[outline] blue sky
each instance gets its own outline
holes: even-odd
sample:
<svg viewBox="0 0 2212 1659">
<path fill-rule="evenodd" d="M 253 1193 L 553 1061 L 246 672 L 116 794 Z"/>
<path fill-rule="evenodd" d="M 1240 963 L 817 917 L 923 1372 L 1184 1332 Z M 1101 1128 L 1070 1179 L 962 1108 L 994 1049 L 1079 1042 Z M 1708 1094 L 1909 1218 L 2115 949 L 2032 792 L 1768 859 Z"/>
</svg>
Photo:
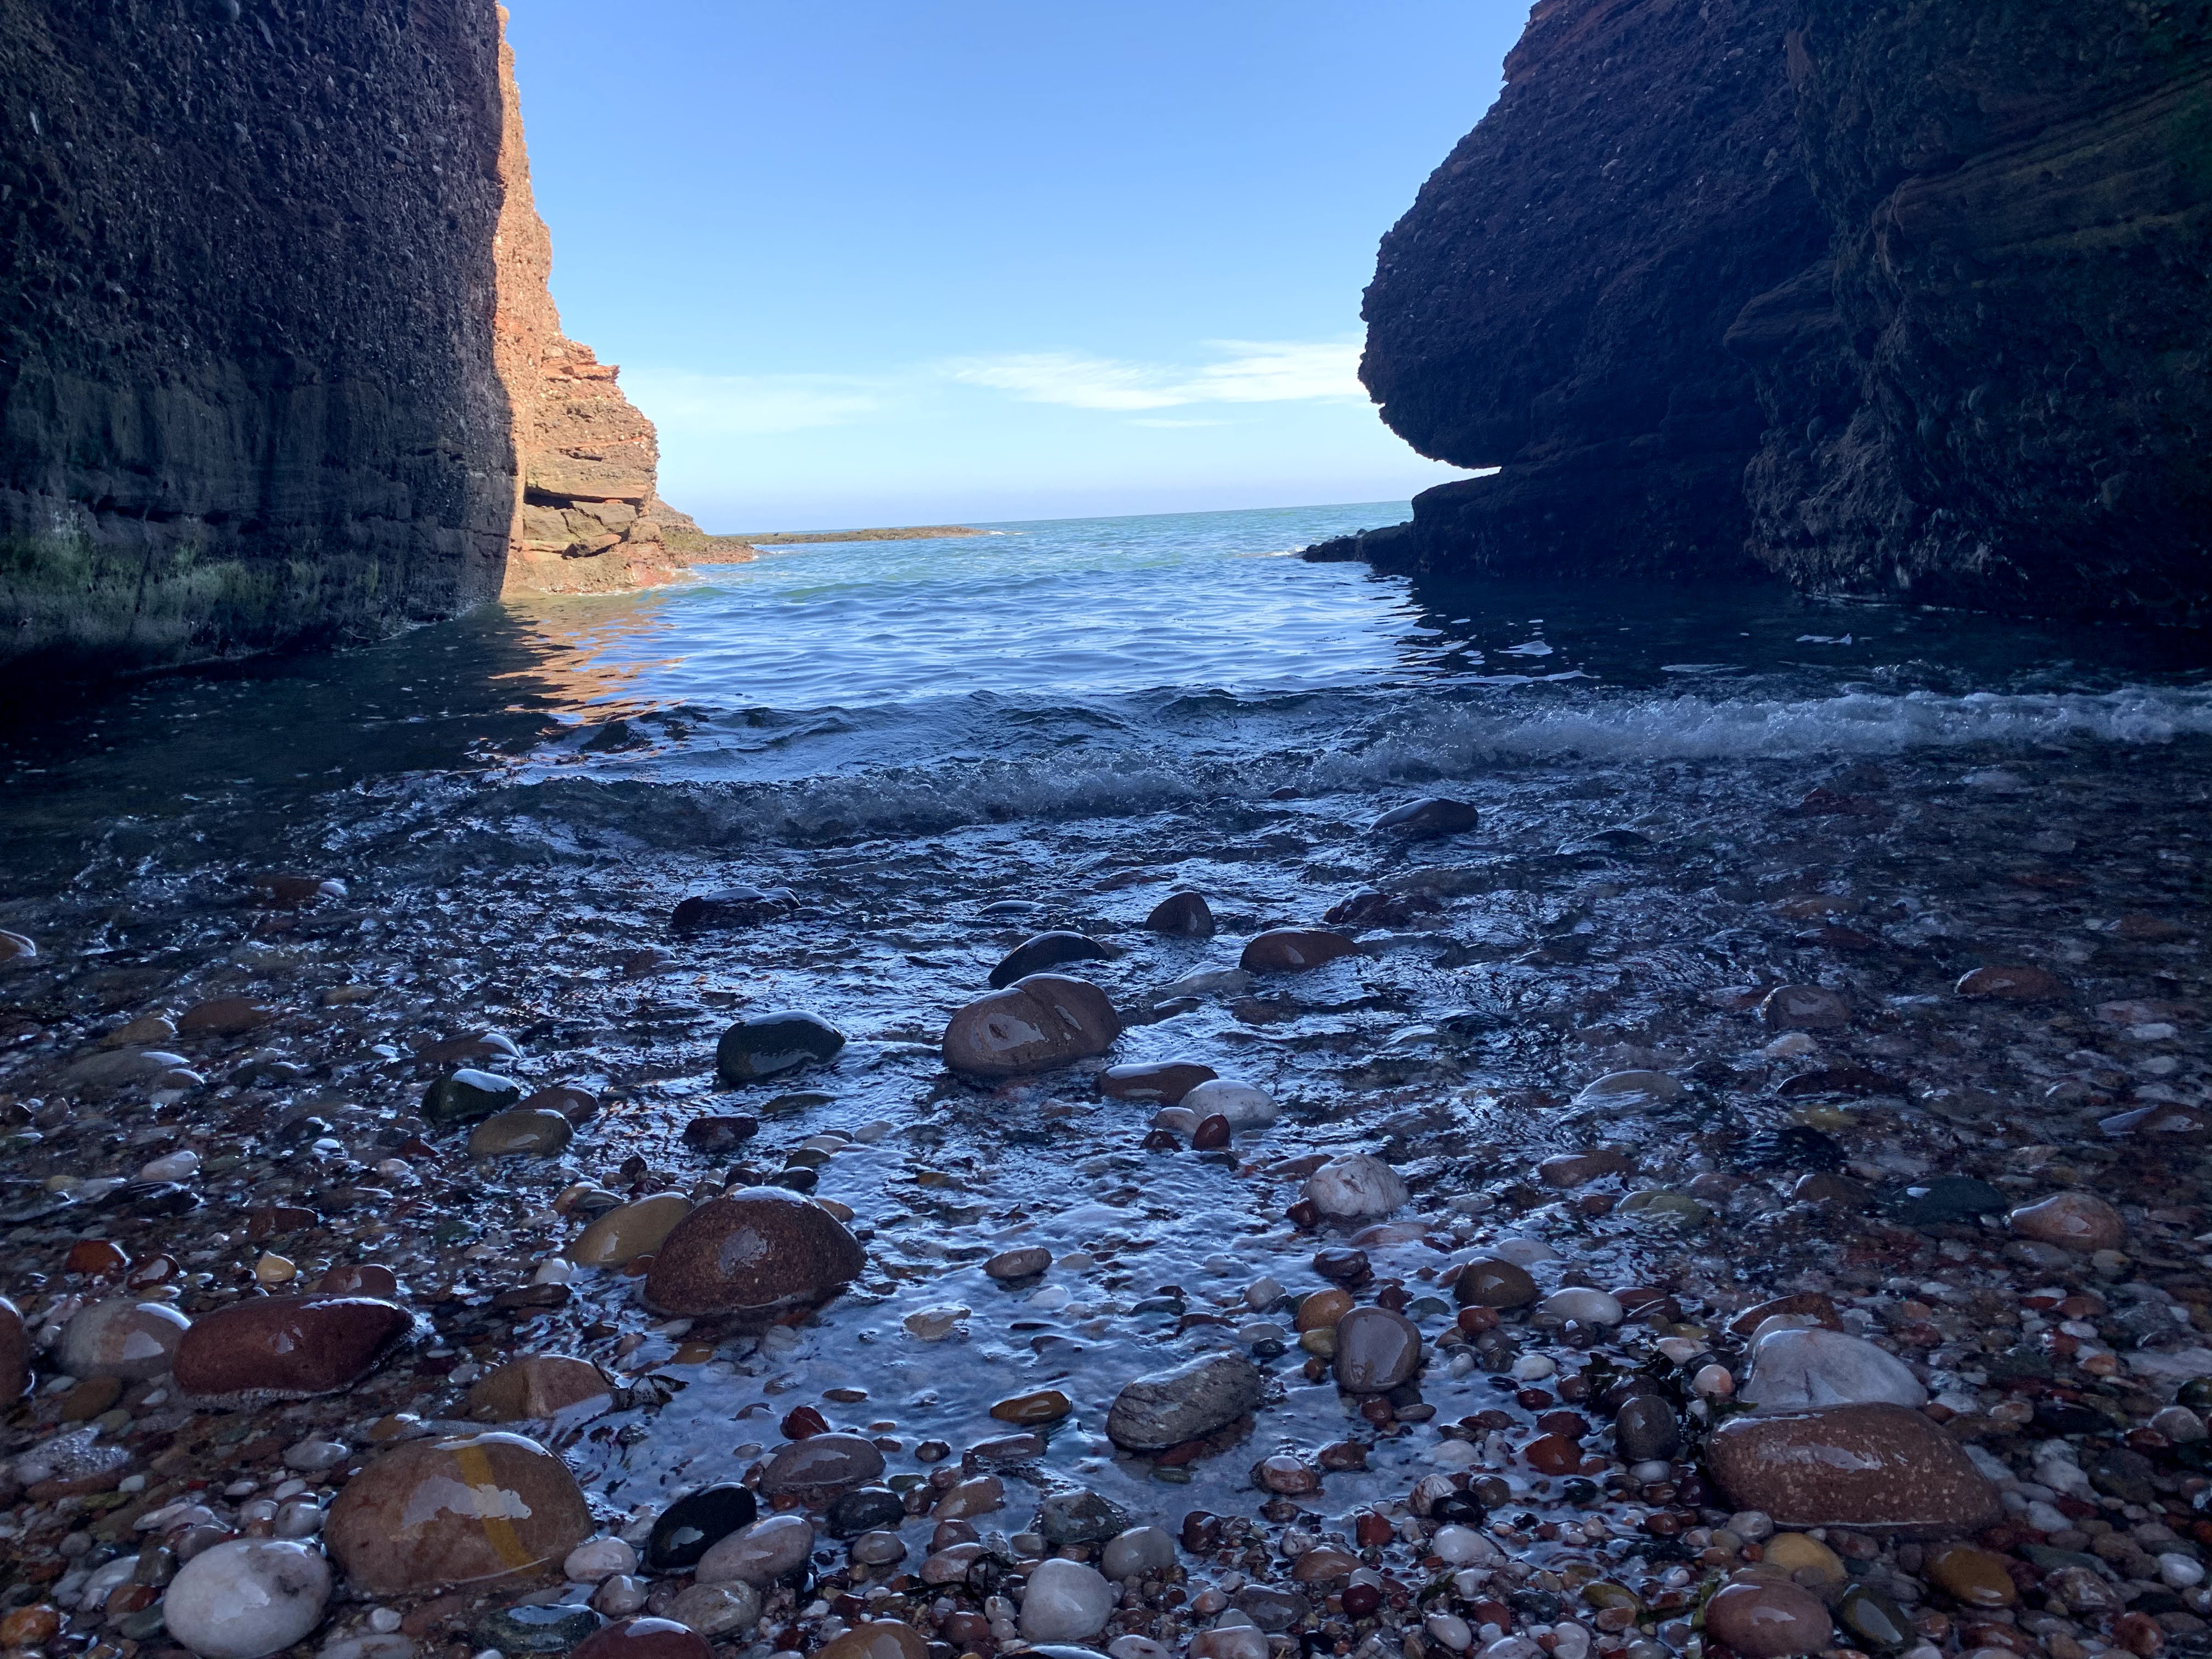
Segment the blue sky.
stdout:
<svg viewBox="0 0 2212 1659">
<path fill-rule="evenodd" d="M 623 384 L 661 429 L 663 495 L 721 532 L 1390 500 L 1459 474 L 1416 456 L 1382 425 L 1356 383 L 1359 300 L 1380 235 L 1493 96 L 1526 0 L 509 0 L 538 202 L 554 234 L 554 287 L 568 331 L 623 367 Z"/>
</svg>

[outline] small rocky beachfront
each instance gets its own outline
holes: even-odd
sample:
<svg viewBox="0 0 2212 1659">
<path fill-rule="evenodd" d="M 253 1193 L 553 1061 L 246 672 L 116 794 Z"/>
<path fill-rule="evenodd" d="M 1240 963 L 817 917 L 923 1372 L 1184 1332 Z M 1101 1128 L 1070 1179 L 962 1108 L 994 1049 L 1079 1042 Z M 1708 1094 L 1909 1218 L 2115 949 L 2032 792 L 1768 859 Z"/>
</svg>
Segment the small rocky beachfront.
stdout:
<svg viewBox="0 0 2212 1659">
<path fill-rule="evenodd" d="M 1216 1659 L 1592 1659 L 2149 1656 L 2212 1648 L 2212 1167 L 2203 939 L 2212 749 L 2193 742 L 1916 750 L 1876 761 L 1527 764 L 1389 798 L 1318 792 L 1148 813 L 704 852 L 550 818 L 499 789 L 337 805 L 258 865 L 201 860 L 179 834 L 0 910 L 0 1650 L 99 1659 L 443 1659 L 576 1651 L 595 1659 L 989 1659 L 1024 1650 Z"/>
</svg>

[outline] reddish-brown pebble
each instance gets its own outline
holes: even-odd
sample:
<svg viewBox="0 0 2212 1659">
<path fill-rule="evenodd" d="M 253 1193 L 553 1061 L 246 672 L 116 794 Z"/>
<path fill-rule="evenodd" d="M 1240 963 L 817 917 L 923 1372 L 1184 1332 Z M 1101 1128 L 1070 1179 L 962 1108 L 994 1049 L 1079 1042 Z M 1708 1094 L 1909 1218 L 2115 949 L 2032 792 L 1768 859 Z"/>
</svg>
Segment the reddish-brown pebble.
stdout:
<svg viewBox="0 0 2212 1659">
<path fill-rule="evenodd" d="M 1976 1531 L 2002 1517 L 1996 1492 L 1951 1437 L 1918 1411 L 1893 1404 L 1869 1404 L 1735 1418 L 1721 1425 L 1706 1439 L 1707 1462 L 1723 1493 L 1737 1510 L 1763 1510 L 1783 1527 L 1838 1526 L 1906 1535 L 1940 1535 Z"/>
<path fill-rule="evenodd" d="M 2046 970 L 2030 966 L 1987 966 L 1967 972 L 1955 983 L 1956 994 L 1970 998 L 1985 998 L 2019 1001 L 2045 1001 L 2061 999 L 2065 994 L 2062 982 Z"/>
<path fill-rule="evenodd" d="M 1746 1659 L 1780 1659 L 1825 1650 L 1833 1643 L 1833 1626 L 1826 1608 L 1817 1596 L 1793 1583 L 1741 1583 L 1723 1587 L 1706 1603 L 1705 1619 L 1707 1632 Z"/>
<path fill-rule="evenodd" d="M 860 1623 L 823 1644 L 814 1656 L 814 1659 L 927 1659 L 928 1643 L 920 1632 L 907 1624 L 887 1620 Z"/>
<path fill-rule="evenodd" d="M 1195 1062 L 1171 1061 L 1166 1062 L 1131 1064 L 1109 1067 L 1099 1075 L 1100 1091 L 1104 1097 L 1168 1105 L 1177 1103 L 1198 1084 L 1216 1079 L 1218 1074 L 1213 1068 Z"/>
<path fill-rule="evenodd" d="M 173 1371 L 179 1387 L 189 1395 L 208 1399 L 299 1398 L 343 1389 L 366 1373 L 412 1325 L 407 1311 L 391 1303 L 371 1297 L 253 1297 L 201 1316 L 185 1334 L 176 1351 Z"/>
<path fill-rule="evenodd" d="M 1238 966 L 1249 972 L 1302 972 L 1316 969 L 1344 957 L 1361 953 L 1357 942 L 1340 933 L 1318 929 L 1277 929 L 1258 934 L 1245 944 Z"/>
<path fill-rule="evenodd" d="M 238 1036 L 264 1025 L 276 1012 L 269 1006 L 246 997 L 226 997 L 203 1001 L 186 1010 L 176 1023 L 179 1035 Z"/>
<path fill-rule="evenodd" d="M 2125 1241 L 2125 1225 L 2118 1212 L 2108 1201 L 2087 1193 L 2063 1193 L 2008 1212 L 2008 1227 L 2017 1237 L 2082 1252 L 2121 1249 Z"/>
<path fill-rule="evenodd" d="M 1085 980 L 1049 973 L 1032 975 L 968 1004 L 952 1016 L 940 1046 L 944 1063 L 955 1072 L 987 1076 L 1012 1076 L 1048 1070 L 1106 1052 L 1121 1034 L 1121 1021 L 1104 992 Z"/>
<path fill-rule="evenodd" d="M 7 1298 L 0 1297 L 0 1408 L 12 1405 L 29 1390 L 31 1337 L 19 1310 Z"/>
<path fill-rule="evenodd" d="M 645 1299 L 655 1310 L 669 1316 L 732 1315 L 759 1321 L 790 1308 L 823 1302 L 858 1275 L 865 1263 L 864 1253 L 849 1231 L 823 1207 L 781 1187 L 745 1188 L 700 1205 L 677 1224 L 654 1255 L 645 1284 Z"/>
<path fill-rule="evenodd" d="M 559 1561 L 594 1529 L 588 1506 L 566 1463 L 533 1441 L 511 1433 L 492 1432 L 469 1437 L 415 1442 L 386 1452 L 345 1485 L 330 1508 L 322 1538 L 357 1593 L 387 1595 L 518 1574 Z"/>
<path fill-rule="evenodd" d="M 679 1623 L 665 1619 L 641 1617 L 624 1620 L 597 1631 L 569 1651 L 571 1659 L 711 1659 L 713 1650 L 707 1638 Z"/>
</svg>

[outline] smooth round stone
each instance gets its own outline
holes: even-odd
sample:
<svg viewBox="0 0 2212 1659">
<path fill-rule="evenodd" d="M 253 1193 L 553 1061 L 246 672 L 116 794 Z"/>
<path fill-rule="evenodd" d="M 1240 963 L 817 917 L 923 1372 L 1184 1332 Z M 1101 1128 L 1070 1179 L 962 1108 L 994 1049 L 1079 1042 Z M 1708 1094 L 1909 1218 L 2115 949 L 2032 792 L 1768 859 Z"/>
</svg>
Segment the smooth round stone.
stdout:
<svg viewBox="0 0 2212 1659">
<path fill-rule="evenodd" d="M 750 1016 L 728 1026 L 718 1043 L 716 1056 L 717 1074 L 723 1085 L 733 1086 L 777 1076 L 803 1066 L 833 1060 L 846 1044 L 844 1036 L 812 1013 L 794 1011 Z"/>
<path fill-rule="evenodd" d="M 1240 1132 L 1272 1124 L 1279 1114 L 1276 1101 L 1267 1092 L 1249 1084 L 1218 1079 L 1198 1083 L 1184 1095 L 1178 1104 L 1202 1119 L 1218 1115 L 1226 1120 L 1230 1130 Z"/>
<path fill-rule="evenodd" d="M 764 1492 L 821 1495 L 880 1480 L 885 1468 L 883 1453 L 871 1440 L 857 1435 L 832 1432 L 785 1444 L 774 1454 L 763 1473 L 760 1489 Z"/>
<path fill-rule="evenodd" d="M 1928 1552 L 1923 1573 L 1935 1586 L 1967 1607 L 1997 1608 L 2013 1606 L 2018 1599 L 2018 1589 L 2006 1568 L 2004 1557 L 1964 1544 L 1954 1544 Z"/>
<path fill-rule="evenodd" d="M 0 930 L 0 962 L 35 960 L 39 953 L 35 942 L 28 936 L 11 931 Z"/>
<path fill-rule="evenodd" d="M 1769 1565 L 1803 1583 L 1802 1575 L 1809 1572 L 1820 1584 L 1840 1584 L 1849 1575 L 1841 1558 L 1822 1542 L 1802 1532 L 1776 1533 L 1765 1542 L 1763 1559 Z"/>
<path fill-rule="evenodd" d="M 1041 1503 L 1035 1530 L 1053 1546 L 1102 1543 L 1128 1528 L 1131 1518 L 1122 1508 L 1101 1494 L 1085 1488 L 1053 1492 Z"/>
<path fill-rule="evenodd" d="M 1916 1408 L 1927 1402 L 1927 1391 L 1903 1361 L 1867 1340 L 1839 1332 L 1817 1328 L 1771 1330 L 1754 1343 L 1752 1352 L 1753 1375 L 1739 1395 L 1747 1403 L 1769 1409 L 1802 1409 L 1841 1405 L 1887 1402 Z"/>
<path fill-rule="evenodd" d="M 1121 1034 L 1121 1021 L 1105 993 L 1086 981 L 1059 975 L 1038 973 L 971 1002 L 953 1014 L 940 1047 L 945 1065 L 953 1071 L 982 1076 L 1012 1076 L 1053 1069 L 1084 1058 L 1104 1054 Z"/>
<path fill-rule="evenodd" d="M 759 1620 L 761 1600 L 757 1591 L 740 1580 L 715 1583 L 695 1583 L 678 1594 L 668 1605 L 668 1615 L 700 1635 L 710 1639 L 750 1630 Z"/>
<path fill-rule="evenodd" d="M 1919 1639 L 1915 1626 L 1901 1607 L 1887 1595 L 1863 1583 L 1845 1590 L 1837 1604 L 1836 1618 L 1865 1648 L 1888 1652 L 1912 1645 Z"/>
<path fill-rule="evenodd" d="M 1706 1632 L 1747 1659 L 1779 1659 L 1820 1651 L 1832 1645 L 1833 1630 L 1828 1611 L 1818 1597 L 1794 1584 L 1743 1583 L 1726 1586 L 1711 1598 L 1705 1607 Z"/>
<path fill-rule="evenodd" d="M 903 1559 L 907 1553 L 906 1545 L 897 1532 L 888 1528 L 866 1532 L 852 1540 L 850 1553 L 853 1560 L 863 1565 L 879 1566 L 895 1564 Z"/>
<path fill-rule="evenodd" d="M 574 1137 L 574 1127 L 565 1115 L 552 1110 L 519 1109 L 495 1113 L 477 1124 L 467 1141 L 467 1154 L 478 1159 L 512 1156 L 555 1156 L 566 1148 Z"/>
<path fill-rule="evenodd" d="M 645 1282 L 645 1301 L 658 1312 L 678 1316 L 722 1314 L 763 1321 L 792 1307 L 823 1302 L 860 1273 L 865 1263 L 865 1253 L 849 1231 L 822 1206 L 783 1188 L 760 1186 L 711 1199 L 686 1215 L 661 1243 Z"/>
<path fill-rule="evenodd" d="M 1147 1525 L 1127 1528 L 1109 1540 L 1101 1554 L 1100 1567 L 1104 1577 L 1115 1582 L 1161 1573 L 1177 1564 L 1176 1547 L 1174 1538 L 1161 1528 Z"/>
<path fill-rule="evenodd" d="M 571 1603 L 523 1604 L 486 1609 L 473 1623 L 470 1633 L 472 1644 L 479 1650 L 495 1650 L 507 1655 L 565 1653 L 598 1632 L 605 1620 L 588 1607 Z"/>
<path fill-rule="evenodd" d="M 698 1490 L 677 1499 L 656 1521 L 650 1532 L 645 1555 L 646 1566 L 657 1573 L 679 1571 L 696 1565 L 713 1547 L 752 1523 L 758 1512 L 758 1503 L 750 1489 L 735 1483 L 720 1483 Z"/>
<path fill-rule="evenodd" d="M 842 1540 L 850 1540 L 865 1532 L 889 1528 L 895 1528 L 905 1519 L 904 1504 L 898 1493 L 881 1487 L 866 1487 L 841 1494 L 828 1505 L 824 1522 L 831 1536 Z"/>
<path fill-rule="evenodd" d="M 392 1303 L 369 1297 L 252 1297 L 203 1316 L 183 1334 L 171 1365 L 177 1384 L 185 1394 L 210 1401 L 296 1399 L 345 1389 L 364 1375 L 412 1326 L 411 1316 Z"/>
<path fill-rule="evenodd" d="M 503 1076 L 465 1067 L 432 1083 L 424 1094 L 421 1109 L 424 1119 L 434 1126 L 447 1126 L 482 1119 L 518 1105 L 524 1095 L 521 1085 Z"/>
<path fill-rule="evenodd" d="M 1332 1329 L 1357 1305 L 1352 1294 L 1341 1287 L 1333 1287 L 1305 1296 L 1298 1304 L 1292 1327 L 1300 1333 Z"/>
<path fill-rule="evenodd" d="M 1626 1316 L 1619 1300 L 1608 1292 L 1589 1287 L 1569 1287 L 1555 1291 L 1543 1299 L 1540 1310 L 1543 1315 L 1563 1322 L 1572 1321 L 1586 1326 L 1612 1327 L 1619 1325 Z"/>
<path fill-rule="evenodd" d="M 1423 1342 L 1417 1326 L 1400 1314 L 1378 1307 L 1357 1307 L 1335 1323 L 1334 1371 L 1340 1388 L 1354 1394 L 1382 1394 L 1411 1379 L 1419 1370 Z"/>
<path fill-rule="evenodd" d="M 813 1659 L 927 1659 L 928 1642 L 914 1626 L 891 1620 L 863 1622 L 830 1640 L 817 1650 Z"/>
<path fill-rule="evenodd" d="M 1666 1073 L 1650 1069 L 1625 1070 L 1602 1076 L 1583 1086 L 1576 1097 L 1577 1105 L 1602 1105 L 1628 1108 L 1648 1103 L 1667 1103 L 1679 1098 L 1683 1091 L 1681 1084 Z"/>
<path fill-rule="evenodd" d="M 638 1565 L 638 1553 L 631 1545 L 619 1538 L 596 1540 L 579 1546 L 564 1559 L 562 1567 L 562 1576 L 571 1583 L 598 1583 L 611 1577 L 635 1573 Z"/>
<path fill-rule="evenodd" d="M 186 1009 L 176 1022 L 179 1034 L 194 1035 L 238 1036 L 258 1028 L 276 1016 L 276 1009 L 250 997 L 226 997 L 201 1001 Z"/>
<path fill-rule="evenodd" d="M 264 1539 L 244 1539 L 215 1544 L 182 1565 L 167 1587 L 161 1603 L 168 1634 L 204 1659 L 263 1659 L 305 1638 L 320 1623 L 332 1588 L 329 1565 L 320 1553 L 299 1542 Z"/>
<path fill-rule="evenodd" d="M 1030 1278 L 1047 1271 L 1054 1260 L 1049 1249 L 1040 1245 L 1009 1249 L 988 1258 L 982 1265 L 987 1275 L 995 1279 L 1007 1281 Z"/>
<path fill-rule="evenodd" d="M 1495 1241 L 1490 1248 L 1490 1255 L 1524 1267 L 1532 1267 L 1540 1262 L 1559 1259 L 1559 1253 L 1540 1239 L 1521 1237 L 1509 1237 Z"/>
<path fill-rule="evenodd" d="M 1072 1560 L 1054 1557 L 1042 1561 L 1030 1573 L 1018 1625 L 1024 1640 L 1035 1644 L 1080 1641 L 1093 1636 L 1103 1628 L 1117 1601 L 1114 1586 L 1095 1569 Z"/>
<path fill-rule="evenodd" d="M 0 1297 L 0 1408 L 11 1405 L 29 1391 L 31 1336 L 22 1316 L 12 1301 Z"/>
<path fill-rule="evenodd" d="M 1411 1196 L 1404 1182 L 1387 1163 L 1370 1154 L 1356 1153 L 1334 1157 L 1315 1171 L 1304 1186 L 1304 1195 L 1325 1217 L 1338 1220 L 1385 1217 L 1407 1203 Z"/>
<path fill-rule="evenodd" d="M 1430 798 L 1409 803 L 1380 815 L 1370 827 L 1372 831 L 1408 841 L 1427 840 L 1470 832 L 1479 827 L 1479 811 L 1472 805 L 1447 798 Z"/>
<path fill-rule="evenodd" d="M 1192 1089 L 1218 1076 L 1213 1068 L 1194 1062 L 1170 1061 L 1128 1064 L 1108 1068 L 1098 1077 L 1101 1093 L 1106 1097 L 1171 1106 L 1178 1104 Z"/>
<path fill-rule="evenodd" d="M 1818 986 L 1787 985 L 1776 988 L 1766 995 L 1759 1006 L 1759 1018 L 1768 1029 L 1807 1030 L 1838 1029 L 1850 1024 L 1850 1006 L 1842 995 Z"/>
<path fill-rule="evenodd" d="M 1954 993 L 1961 997 L 2032 1002 L 2058 1000 L 2065 995 L 2064 984 L 2047 971 L 2030 965 L 1986 966 L 1969 971 L 1956 982 Z"/>
<path fill-rule="evenodd" d="M 335 1264 L 319 1278 L 315 1288 L 317 1295 L 361 1296 L 384 1301 L 397 1301 L 400 1289 L 392 1271 L 380 1264 Z"/>
<path fill-rule="evenodd" d="M 1351 938 L 1335 932 L 1316 929 L 1276 929 L 1256 935 L 1245 945 L 1240 957 L 1239 968 L 1252 973 L 1294 973 L 1313 970 L 1343 957 L 1361 954 L 1359 945 Z"/>
<path fill-rule="evenodd" d="M 134 1381 L 148 1379 L 170 1370 L 175 1353 L 191 1322 L 168 1304 L 114 1298 L 93 1304 L 76 1315 L 64 1328 L 58 1355 L 63 1370 L 80 1378 L 100 1376 Z"/>
<path fill-rule="evenodd" d="M 680 1193 L 656 1194 L 605 1212 L 587 1225 L 565 1253 L 569 1260 L 580 1266 L 607 1268 L 619 1267 L 640 1257 L 653 1254 L 692 1207 L 690 1199 Z"/>
<path fill-rule="evenodd" d="M 1624 1462 L 1632 1463 L 1672 1458 L 1682 1446 L 1680 1425 L 1670 1403 L 1662 1396 L 1646 1394 L 1633 1395 L 1621 1405 L 1614 1419 L 1616 1455 Z"/>
<path fill-rule="evenodd" d="M 1112 954 L 1104 945 L 1085 935 L 1065 931 L 1047 933 L 1032 937 L 1008 953 L 993 969 L 987 981 L 993 989 L 1002 989 L 1027 976 L 1072 963 L 1109 960 Z"/>
<path fill-rule="evenodd" d="M 2126 1238 L 2125 1224 L 2118 1211 L 2108 1202 L 2090 1194 L 2064 1193 L 2014 1210 L 2006 1217 L 2008 1229 L 2017 1237 L 2085 1253 L 2124 1248 Z"/>
<path fill-rule="evenodd" d="M 1498 1257 L 1476 1257 L 1465 1264 L 1453 1283 L 1454 1296 L 1460 1305 L 1508 1309 L 1528 1305 L 1535 1300 L 1539 1292 L 1534 1280 L 1523 1267 Z"/>
<path fill-rule="evenodd" d="M 1265 1380 L 1250 1361 L 1240 1353 L 1216 1353 L 1134 1379 L 1121 1389 L 1109 1411 L 1105 1430 L 1115 1444 L 1132 1451 L 1159 1451 L 1200 1437 L 1237 1420 L 1257 1406 Z"/>
<path fill-rule="evenodd" d="M 698 1559 L 696 1576 L 700 1583 L 741 1581 L 763 1590 L 782 1579 L 802 1573 L 815 1540 L 814 1527 L 802 1516 L 793 1513 L 764 1516 L 718 1540 Z"/>
<path fill-rule="evenodd" d="M 328 1510 L 323 1531 L 325 1542 L 356 1591 L 386 1595 L 531 1571 L 562 1560 L 594 1531 L 588 1506 L 568 1465 L 537 1443 L 510 1432 L 490 1432 L 469 1437 L 416 1441 L 393 1448 L 344 1485 Z"/>
<path fill-rule="evenodd" d="M 1706 1437 L 1706 1461 L 1724 1498 L 1737 1509 L 1762 1510 L 1784 1527 L 1841 1526 L 1910 1536 L 1974 1533 L 2000 1519 L 2003 1511 L 1996 1490 L 1952 1438 L 1918 1411 L 1892 1404 L 1842 1406 L 1798 1413 L 1764 1413 L 1730 1419 Z"/>
<path fill-rule="evenodd" d="M 1293 1582 L 1308 1583 L 1346 1577 L 1364 1565 L 1358 1556 L 1337 1548 L 1325 1547 L 1311 1550 L 1300 1556 L 1292 1569 Z"/>
<path fill-rule="evenodd" d="M 1498 1546 L 1481 1532 L 1467 1525 L 1454 1523 L 1440 1527 L 1431 1541 L 1431 1550 L 1449 1566 L 1461 1567 L 1494 1563 L 1502 1558 Z"/>
<path fill-rule="evenodd" d="M 1147 930 L 1171 937 L 1212 938 L 1217 932 L 1216 922 L 1203 896 L 1194 891 L 1176 892 L 1159 902 L 1148 915 L 1144 925 Z"/>
<path fill-rule="evenodd" d="M 551 1419 L 588 1404 L 595 1415 L 611 1406 L 612 1384 L 596 1365 L 580 1358 L 556 1355 L 528 1355 L 503 1364 L 472 1386 L 466 1399 L 470 1414 L 480 1420 L 501 1422 Z"/>
<path fill-rule="evenodd" d="M 642 1617 L 626 1619 L 600 1629 L 577 1644 L 571 1659 L 712 1659 L 712 1648 L 704 1638 L 682 1624 L 665 1619 Z"/>
</svg>

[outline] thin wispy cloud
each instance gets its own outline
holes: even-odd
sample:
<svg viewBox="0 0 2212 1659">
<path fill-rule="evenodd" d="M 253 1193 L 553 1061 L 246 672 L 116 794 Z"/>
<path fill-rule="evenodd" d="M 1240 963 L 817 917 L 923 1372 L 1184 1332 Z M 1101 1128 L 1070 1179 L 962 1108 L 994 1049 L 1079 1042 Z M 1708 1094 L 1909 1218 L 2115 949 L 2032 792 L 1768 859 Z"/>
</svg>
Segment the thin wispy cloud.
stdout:
<svg viewBox="0 0 2212 1659">
<path fill-rule="evenodd" d="M 800 374 L 720 377 L 678 370 L 638 368 L 625 372 L 623 388 L 658 422 L 720 436 L 757 436 L 847 425 L 885 410 L 899 398 L 899 386 L 890 379 Z"/>
<path fill-rule="evenodd" d="M 940 366 L 946 376 L 961 383 L 1006 392 L 1025 401 L 1124 413 L 1206 404 L 1286 402 L 1366 396 L 1356 375 L 1360 349 L 1357 342 L 1209 342 L 1213 349 L 1231 354 L 1193 368 L 1065 352 L 1033 353 L 951 360 Z"/>
</svg>

